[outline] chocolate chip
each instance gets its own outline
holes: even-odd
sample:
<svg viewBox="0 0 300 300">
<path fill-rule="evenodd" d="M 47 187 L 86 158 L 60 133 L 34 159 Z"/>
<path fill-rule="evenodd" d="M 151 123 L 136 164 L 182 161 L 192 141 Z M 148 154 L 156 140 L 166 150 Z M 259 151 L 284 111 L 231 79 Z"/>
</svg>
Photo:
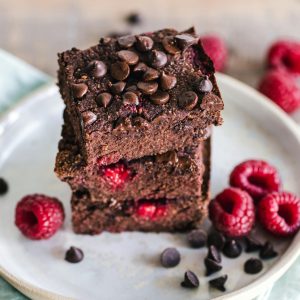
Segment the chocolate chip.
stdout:
<svg viewBox="0 0 300 300">
<path fill-rule="evenodd" d="M 221 270 L 222 268 L 221 264 L 209 258 L 205 258 L 204 261 L 204 262 L 206 269 L 206 276 L 210 276 L 212 274 L 217 272 Z"/>
<path fill-rule="evenodd" d="M 141 23 L 141 16 L 137 13 L 133 13 L 129 14 L 126 18 L 126 20 L 129 24 L 133 25 L 136 25 L 140 23 Z"/>
<path fill-rule="evenodd" d="M 130 69 L 127 63 L 125 62 L 117 62 L 113 64 L 112 63 L 110 71 L 113 78 L 117 80 L 121 81 L 127 78 L 130 72 Z"/>
<path fill-rule="evenodd" d="M 174 76 L 165 74 L 163 71 L 160 77 L 160 85 L 163 91 L 164 90 L 169 90 L 175 87 L 175 86 L 177 82 L 177 78 Z"/>
<path fill-rule="evenodd" d="M 250 252 L 254 252 L 260 250 L 262 248 L 262 244 L 257 240 L 251 237 L 245 237 L 245 243 L 246 245 L 245 252 L 250 253 Z"/>
<path fill-rule="evenodd" d="M 137 95 L 136 94 L 136 93 L 128 91 L 129 92 L 124 93 L 122 97 L 123 99 L 123 104 L 128 105 L 138 105 L 139 103 L 139 99 Z"/>
<path fill-rule="evenodd" d="M 5 178 L 0 178 L 0 194 L 1 196 L 7 193 L 9 188 L 8 185 L 8 183 L 3 179 Z"/>
<path fill-rule="evenodd" d="M 97 96 L 96 101 L 97 105 L 101 107 L 105 107 L 106 108 L 109 104 L 111 102 L 112 96 L 110 93 L 104 92 L 105 93 L 101 93 Z"/>
<path fill-rule="evenodd" d="M 226 291 L 225 284 L 228 278 L 228 276 L 226 275 L 222 276 L 221 276 L 217 278 L 210 280 L 209 281 L 210 288 L 211 287 L 218 289 L 220 291 L 224 292 Z"/>
<path fill-rule="evenodd" d="M 152 68 L 147 68 L 143 76 L 144 81 L 151 81 L 157 79 L 159 76 L 159 72 L 156 70 Z"/>
<path fill-rule="evenodd" d="M 157 91 L 157 92 L 150 96 L 151 101 L 155 104 L 157 105 L 161 105 L 166 104 L 169 100 L 169 94 L 167 92 L 161 91 Z"/>
<path fill-rule="evenodd" d="M 127 87 L 126 90 L 127 91 L 132 91 L 137 92 L 138 90 L 137 86 L 135 85 L 131 85 Z"/>
<path fill-rule="evenodd" d="M 137 36 L 136 39 L 137 39 L 136 46 L 139 51 L 143 52 L 150 51 L 153 47 L 154 42 L 153 41 L 150 37 L 146 36 Z"/>
<path fill-rule="evenodd" d="M 231 258 L 235 258 L 241 255 L 242 251 L 242 247 L 240 243 L 236 240 L 232 239 L 229 239 L 225 244 L 223 250 L 223 254 L 228 257 Z"/>
<path fill-rule="evenodd" d="M 88 86 L 87 85 L 83 83 L 79 83 L 77 84 L 73 83 L 72 85 L 71 83 L 71 88 L 73 96 L 73 97 L 77 98 L 81 98 L 86 94 L 88 90 Z"/>
<path fill-rule="evenodd" d="M 189 288 L 198 288 L 199 286 L 199 280 L 196 274 L 191 271 L 186 271 L 184 275 L 184 280 L 181 284 L 182 287 Z"/>
<path fill-rule="evenodd" d="M 139 58 L 139 57 L 135 52 L 128 50 L 122 50 L 117 52 L 118 57 L 123 61 L 124 61 L 130 65 L 134 65 L 138 62 Z"/>
<path fill-rule="evenodd" d="M 270 259 L 276 257 L 278 254 L 274 249 L 272 244 L 270 242 L 266 242 L 262 247 L 260 251 L 259 255 L 261 259 Z"/>
<path fill-rule="evenodd" d="M 157 82 L 152 81 L 152 82 L 150 81 L 148 82 L 138 82 L 137 87 L 145 94 L 149 95 L 153 94 L 157 91 L 158 87 L 158 86 Z"/>
<path fill-rule="evenodd" d="M 193 34 L 191 35 L 196 35 L 196 31 L 194 26 L 193 26 L 189 28 L 188 29 L 183 31 L 182 33 Z"/>
<path fill-rule="evenodd" d="M 122 93 L 125 88 L 126 84 L 125 82 L 121 81 L 118 82 L 111 85 L 110 89 L 113 94 L 118 94 Z"/>
<path fill-rule="evenodd" d="M 167 55 L 164 52 L 156 50 L 152 50 L 150 56 L 150 64 L 155 68 L 160 68 L 166 65 L 168 61 Z"/>
<path fill-rule="evenodd" d="M 219 232 L 213 232 L 208 235 L 208 237 L 207 242 L 208 246 L 214 245 L 217 249 L 222 250 L 224 246 L 226 240 L 223 234 Z"/>
<path fill-rule="evenodd" d="M 200 229 L 194 229 L 196 230 L 192 230 L 187 236 L 187 238 L 189 245 L 193 248 L 200 248 L 206 245 L 207 235 L 205 231 Z"/>
<path fill-rule="evenodd" d="M 82 113 L 82 119 L 85 126 L 87 126 L 92 125 L 97 119 L 97 115 L 90 111 L 86 111 Z"/>
<path fill-rule="evenodd" d="M 198 85 L 198 88 L 199 92 L 204 93 L 208 93 L 212 91 L 213 87 L 212 83 L 211 82 L 208 77 L 209 76 L 204 76 L 204 77 L 200 79 L 200 81 Z"/>
<path fill-rule="evenodd" d="M 133 72 L 138 72 L 143 73 L 148 69 L 147 65 L 141 62 L 139 63 L 134 67 Z"/>
<path fill-rule="evenodd" d="M 99 78 L 104 76 L 107 72 L 107 68 L 104 62 L 103 62 L 99 60 L 94 60 L 89 63 L 87 68 L 88 72 L 92 77 Z"/>
<path fill-rule="evenodd" d="M 166 268 L 169 268 L 174 267 L 178 265 L 180 261 L 180 254 L 176 248 L 166 248 L 162 253 L 160 257 L 161 264 Z"/>
<path fill-rule="evenodd" d="M 259 259 L 255 258 L 251 258 L 247 260 L 244 265 L 244 269 L 245 273 L 250 274 L 256 274 L 260 272 L 263 268 L 263 264 L 262 263 Z"/>
<path fill-rule="evenodd" d="M 183 50 L 193 45 L 194 44 L 196 44 L 198 39 L 191 35 L 186 33 L 184 33 L 175 36 L 175 40 L 178 46 Z"/>
<path fill-rule="evenodd" d="M 187 92 L 182 93 L 178 100 L 178 103 L 179 107 L 188 110 L 192 110 L 197 104 L 198 100 L 198 96 L 195 92 L 191 91 L 187 91 Z"/>
<path fill-rule="evenodd" d="M 104 45 L 106 45 L 110 43 L 112 39 L 112 37 L 110 36 L 106 37 L 104 37 L 100 39 L 100 43 Z"/>
<path fill-rule="evenodd" d="M 211 245 L 210 247 L 209 245 L 208 251 L 207 258 L 212 260 L 218 263 L 221 263 L 221 257 L 220 253 L 217 248 L 213 245 Z"/>
<path fill-rule="evenodd" d="M 65 255 L 65 260 L 71 263 L 77 263 L 83 260 L 84 256 L 83 251 L 80 249 L 72 246 L 69 250 L 68 249 Z"/>
<path fill-rule="evenodd" d="M 174 55 L 181 52 L 179 48 L 175 45 L 175 42 L 173 37 L 168 36 L 163 39 L 162 44 L 165 50 L 169 53 Z"/>
<path fill-rule="evenodd" d="M 130 35 L 125 35 L 127 36 L 122 36 L 117 39 L 118 44 L 123 48 L 129 48 L 133 46 L 136 41 L 136 38 L 134 36 Z"/>
</svg>

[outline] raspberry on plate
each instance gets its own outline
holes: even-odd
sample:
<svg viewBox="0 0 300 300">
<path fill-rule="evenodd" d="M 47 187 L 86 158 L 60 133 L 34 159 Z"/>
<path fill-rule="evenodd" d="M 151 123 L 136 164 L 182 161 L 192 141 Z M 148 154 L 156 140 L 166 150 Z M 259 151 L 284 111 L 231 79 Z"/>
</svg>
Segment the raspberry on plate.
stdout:
<svg viewBox="0 0 300 300">
<path fill-rule="evenodd" d="M 258 89 L 260 92 L 269 98 L 286 112 L 291 113 L 297 110 L 300 106 L 300 87 L 296 76 L 288 72 L 280 71 L 273 70 L 266 73 L 259 84 Z"/>
<path fill-rule="evenodd" d="M 288 236 L 292 235 L 296 233 L 300 227 L 300 198 L 288 192 L 275 192 L 268 195 L 261 200 L 258 205 L 258 218 L 264 228 L 275 235 L 280 236 Z"/>
<path fill-rule="evenodd" d="M 253 227 L 255 219 L 255 211 L 254 204 L 252 199 L 248 193 L 237 188 L 228 188 L 216 196 L 214 200 L 212 200 L 209 206 L 209 216 L 215 228 L 229 237 L 239 237 L 247 235 Z"/>
<path fill-rule="evenodd" d="M 222 40 L 219 36 L 213 35 L 206 35 L 199 38 L 203 47 L 208 56 L 210 57 L 214 64 L 215 70 L 218 71 L 222 71 L 224 70 L 228 55 L 228 53 L 226 45 L 223 39 Z"/>
<path fill-rule="evenodd" d="M 47 239 L 54 235 L 58 229 L 62 226 L 65 216 L 63 206 L 61 202 L 58 199 L 39 194 L 34 194 L 23 197 L 18 203 L 16 207 L 15 214 L 15 224 L 24 235 L 29 238 L 34 240 Z"/>
<path fill-rule="evenodd" d="M 267 61 L 268 67 L 272 68 L 285 70 L 289 72 L 296 73 L 300 73 L 300 43 L 292 40 L 280 40 L 274 43 L 273 43 L 267 54 Z"/>
<path fill-rule="evenodd" d="M 230 186 L 237 187 L 249 193 L 255 200 L 259 200 L 270 192 L 279 191 L 281 187 L 281 181 L 278 173 L 275 167 L 272 166 L 266 162 L 261 160 L 248 160 L 241 163 L 235 167 L 231 173 L 230 178 Z"/>
</svg>

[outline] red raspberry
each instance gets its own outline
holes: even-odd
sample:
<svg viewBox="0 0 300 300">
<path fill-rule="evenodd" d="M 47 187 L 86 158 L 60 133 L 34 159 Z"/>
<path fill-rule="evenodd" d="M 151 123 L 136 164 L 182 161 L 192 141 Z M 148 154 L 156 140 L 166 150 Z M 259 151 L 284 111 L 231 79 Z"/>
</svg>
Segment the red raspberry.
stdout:
<svg viewBox="0 0 300 300">
<path fill-rule="evenodd" d="M 275 191 L 279 191 L 281 187 L 281 181 L 277 170 L 266 162 L 261 160 L 248 160 L 243 162 L 235 167 L 230 176 L 230 186 L 237 187 L 247 192 L 256 200 L 260 199 L 269 193 Z"/>
<path fill-rule="evenodd" d="M 111 187 L 115 189 L 123 187 L 125 183 L 126 182 L 132 178 L 132 174 L 130 169 L 123 163 L 117 163 L 112 165 L 106 166 L 101 168 L 100 173 L 101 175 Z"/>
<path fill-rule="evenodd" d="M 300 198 L 290 193 L 286 192 L 275 192 L 268 195 L 261 200 L 258 205 L 258 216 L 259 220 L 264 228 L 275 235 L 280 236 L 287 236 L 292 235 L 296 233 L 300 227 Z"/>
<path fill-rule="evenodd" d="M 258 87 L 258 90 L 269 98 L 281 108 L 288 113 L 292 113 L 300 107 L 300 90 L 299 85 L 297 82 L 297 77 L 294 75 L 286 72 L 280 71 L 270 71 L 263 77 Z"/>
<path fill-rule="evenodd" d="M 209 209 L 209 216 L 215 228 L 216 229 L 224 234 L 229 237 L 239 237 L 247 235 L 251 230 L 254 224 L 255 218 L 255 210 L 253 201 L 249 194 L 237 188 L 227 188 L 221 193 L 216 196 L 215 199 L 210 202 Z"/>
<path fill-rule="evenodd" d="M 296 73 L 300 73 L 300 43 L 295 41 L 289 40 L 279 40 L 272 45 L 268 52 L 267 57 L 267 61 L 268 67 L 272 68 L 285 70 L 289 72 Z"/>
<path fill-rule="evenodd" d="M 165 203 L 163 203 L 155 201 L 142 201 L 138 204 L 137 211 L 137 215 L 143 218 L 151 220 L 154 220 L 165 216 L 167 211 L 167 207 Z"/>
<path fill-rule="evenodd" d="M 220 71 L 224 70 L 228 55 L 228 53 L 226 45 L 224 41 L 220 37 L 213 35 L 206 35 L 199 38 L 204 49 L 207 54 L 212 60 L 216 71 Z"/>
<path fill-rule="evenodd" d="M 39 194 L 34 194 L 23 197 L 18 203 L 16 207 L 15 214 L 15 224 L 24 235 L 29 238 L 34 240 L 47 239 L 54 235 L 56 232 L 62 225 L 65 217 L 63 205 L 58 199 Z"/>
</svg>

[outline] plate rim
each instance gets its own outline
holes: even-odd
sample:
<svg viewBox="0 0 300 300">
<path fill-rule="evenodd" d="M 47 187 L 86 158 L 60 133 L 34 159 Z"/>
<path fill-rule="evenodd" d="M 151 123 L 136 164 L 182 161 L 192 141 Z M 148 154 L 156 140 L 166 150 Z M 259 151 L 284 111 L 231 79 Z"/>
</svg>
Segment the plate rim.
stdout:
<svg viewBox="0 0 300 300">
<path fill-rule="evenodd" d="M 248 298 L 251 294 L 253 298 L 258 296 L 263 289 L 267 286 L 271 286 L 275 282 L 284 274 L 297 258 L 300 254 L 300 247 L 296 247 L 300 242 L 300 232 L 298 232 L 285 253 L 280 258 L 267 272 L 249 284 L 239 289 L 213 299 L 215 300 L 237 300 L 246 293 Z M 300 148 L 300 138 L 299 127 L 296 122 L 269 99 L 248 85 L 226 74 L 216 73 L 217 81 L 222 81 L 222 83 L 251 97 L 253 101 L 264 107 L 282 121 L 282 122 L 294 136 L 298 142 Z M 29 104 L 42 94 L 51 93 L 58 91 L 53 80 L 24 97 L 18 102 L 0 116 L 0 139 L 6 128 L 10 126 L 18 120 L 16 116 L 19 111 L 25 106 Z M 0 275 L 12 285 L 24 294 L 35 299 L 49 299 L 68 300 L 73 299 L 54 292 L 41 288 L 16 277 L 8 271 L 3 268 L 0 262 Z"/>
</svg>

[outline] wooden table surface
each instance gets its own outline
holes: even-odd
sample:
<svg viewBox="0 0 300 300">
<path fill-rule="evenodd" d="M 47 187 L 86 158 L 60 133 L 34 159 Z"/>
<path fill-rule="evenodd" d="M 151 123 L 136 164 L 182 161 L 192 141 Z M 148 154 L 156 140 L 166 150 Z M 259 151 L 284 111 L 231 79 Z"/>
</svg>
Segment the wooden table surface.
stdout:
<svg viewBox="0 0 300 300">
<path fill-rule="evenodd" d="M 253 0 L 249 1 L 239 0 L 151 0 L 125 1 L 111 0 L 107 1 L 85 0 L 74 1 L 70 0 L 0 0 L 0 47 L 20 57 L 43 71 L 55 76 L 57 67 L 56 58 L 57 53 L 73 46 L 84 48 L 97 43 L 100 36 L 115 31 L 124 32 L 128 31 L 137 32 L 148 31 L 165 27 L 175 27 L 179 29 L 184 29 L 194 25 L 200 33 L 217 33 L 225 39 L 230 49 L 230 59 L 227 70 L 229 74 L 254 86 L 263 70 L 264 54 L 269 44 L 275 39 L 288 36 L 300 39 L 300 0 Z M 134 27 L 128 25 L 124 20 L 127 14 L 132 12 L 139 12 L 143 20 L 142 24 Z"/>
</svg>

